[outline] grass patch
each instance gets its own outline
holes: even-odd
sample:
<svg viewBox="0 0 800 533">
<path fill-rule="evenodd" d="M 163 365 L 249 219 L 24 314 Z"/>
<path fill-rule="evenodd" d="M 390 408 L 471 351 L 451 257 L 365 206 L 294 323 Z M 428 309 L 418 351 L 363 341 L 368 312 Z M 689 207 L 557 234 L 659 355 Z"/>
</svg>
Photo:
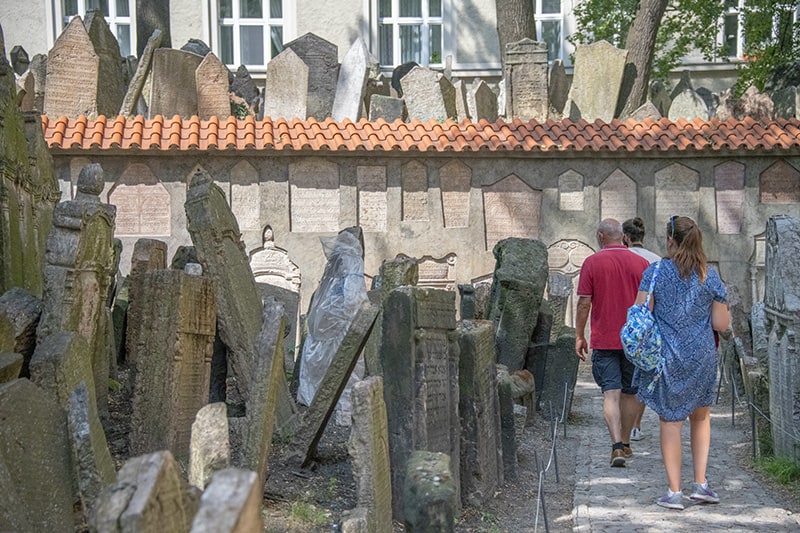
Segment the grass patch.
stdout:
<svg viewBox="0 0 800 533">
<path fill-rule="evenodd" d="M 756 467 L 770 478 L 783 485 L 800 485 L 800 464 L 796 463 L 792 459 L 780 457 L 761 457 L 755 461 Z"/>
<path fill-rule="evenodd" d="M 329 518 L 329 514 L 328 511 L 321 509 L 308 502 L 300 501 L 293 503 L 291 507 L 291 518 L 295 521 L 316 526 L 321 526 L 327 523 Z"/>
</svg>

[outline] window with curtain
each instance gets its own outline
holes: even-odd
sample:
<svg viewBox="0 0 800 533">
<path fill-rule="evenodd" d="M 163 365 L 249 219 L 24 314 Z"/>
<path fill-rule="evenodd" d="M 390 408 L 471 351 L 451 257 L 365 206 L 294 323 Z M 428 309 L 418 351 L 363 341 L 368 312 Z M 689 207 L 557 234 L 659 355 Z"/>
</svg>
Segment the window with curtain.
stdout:
<svg viewBox="0 0 800 533">
<path fill-rule="evenodd" d="M 442 0 L 377 0 L 377 17 L 378 55 L 381 66 L 393 66 L 412 61 L 424 66 L 433 65 L 441 65 L 443 61 Z"/>
<path fill-rule="evenodd" d="M 135 52 L 135 29 L 133 24 L 135 11 L 135 0 L 62 0 L 61 7 L 62 29 L 66 27 L 74 16 L 80 15 L 83 19 L 88 10 L 98 10 L 102 13 L 108 24 L 111 31 L 116 37 L 119 44 L 121 56 L 125 57 Z"/>
<path fill-rule="evenodd" d="M 227 65 L 233 67 L 240 65 L 263 68 L 268 61 L 283 50 L 284 5 L 282 0 L 218 0 L 217 10 L 218 20 L 218 51 L 220 59 Z"/>
</svg>

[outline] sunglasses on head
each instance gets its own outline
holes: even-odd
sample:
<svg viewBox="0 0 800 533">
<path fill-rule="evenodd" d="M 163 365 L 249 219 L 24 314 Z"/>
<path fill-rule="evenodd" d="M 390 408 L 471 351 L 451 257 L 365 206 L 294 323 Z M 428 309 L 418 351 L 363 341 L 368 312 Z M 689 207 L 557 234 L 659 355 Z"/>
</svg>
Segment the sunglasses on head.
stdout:
<svg viewBox="0 0 800 533">
<path fill-rule="evenodd" d="M 674 238 L 675 228 L 675 221 L 678 217 L 678 215 L 674 215 L 670 217 L 671 231 L 671 236 L 669 237 Z"/>
</svg>

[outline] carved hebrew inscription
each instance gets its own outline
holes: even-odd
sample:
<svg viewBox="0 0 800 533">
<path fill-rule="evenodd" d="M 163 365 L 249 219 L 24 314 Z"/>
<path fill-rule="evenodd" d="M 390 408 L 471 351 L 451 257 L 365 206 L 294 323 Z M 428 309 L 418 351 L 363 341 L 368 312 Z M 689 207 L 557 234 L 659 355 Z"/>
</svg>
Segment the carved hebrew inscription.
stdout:
<svg viewBox="0 0 800 533">
<path fill-rule="evenodd" d="M 248 162 L 243 161 L 235 166 L 231 173 L 231 190 L 230 195 L 231 209 L 236 217 L 240 230 L 260 230 L 260 193 L 257 172 Z"/>
<path fill-rule="evenodd" d="M 655 230 L 657 235 L 664 236 L 666 231 L 665 222 L 673 215 L 687 216 L 697 221 L 699 210 L 699 173 L 681 164 L 673 164 L 655 173 L 656 200 L 656 219 Z"/>
<path fill-rule="evenodd" d="M 716 166 L 714 170 L 716 206 L 717 230 L 719 234 L 740 234 L 743 217 L 745 193 L 744 192 L 745 168 L 743 164 L 733 161 L 729 161 Z"/>
<path fill-rule="evenodd" d="M 165 188 L 145 165 L 138 164 L 129 166 L 120 177 L 120 183 L 111 190 L 108 201 L 117 207 L 115 226 L 115 235 L 120 236 L 169 236 L 171 232 L 170 220 L 171 216 L 171 201 L 169 192 Z"/>
<path fill-rule="evenodd" d="M 323 161 L 306 161 L 289 165 L 291 224 L 291 232 L 330 232 L 339 230 L 339 222 L 340 202 L 338 165 Z"/>
<path fill-rule="evenodd" d="M 471 169 L 459 161 L 452 161 L 440 169 L 440 177 L 444 227 L 469 227 L 469 201 L 471 181 Z"/>
<path fill-rule="evenodd" d="M 428 195 L 427 174 L 425 166 L 417 162 L 412 162 L 405 165 L 402 170 L 402 219 L 405 221 L 429 221 L 428 206 Z"/>
<path fill-rule="evenodd" d="M 491 185 L 484 187 L 483 193 L 485 226 L 486 249 L 491 251 L 496 243 L 508 237 L 537 238 L 539 231 L 541 204 L 541 191 L 530 187 L 517 176 L 513 174 Z"/>
<path fill-rule="evenodd" d="M 358 205 L 358 221 L 363 231 L 386 231 L 387 217 L 387 195 L 386 168 L 382 166 L 357 166 Z"/>
<path fill-rule="evenodd" d="M 584 179 L 582 175 L 572 170 L 568 170 L 559 176 L 558 186 L 559 194 L 559 209 L 563 211 L 584 211 Z"/>
<path fill-rule="evenodd" d="M 617 168 L 600 184 L 600 203 L 601 219 L 612 218 L 622 222 L 637 215 L 637 192 L 636 183 L 623 172 Z"/>
<path fill-rule="evenodd" d="M 760 189 L 760 199 L 761 203 L 774 204 L 784 204 L 800 202 L 800 172 L 791 165 L 782 160 L 775 163 L 768 168 L 761 174 L 759 179 Z"/>
</svg>

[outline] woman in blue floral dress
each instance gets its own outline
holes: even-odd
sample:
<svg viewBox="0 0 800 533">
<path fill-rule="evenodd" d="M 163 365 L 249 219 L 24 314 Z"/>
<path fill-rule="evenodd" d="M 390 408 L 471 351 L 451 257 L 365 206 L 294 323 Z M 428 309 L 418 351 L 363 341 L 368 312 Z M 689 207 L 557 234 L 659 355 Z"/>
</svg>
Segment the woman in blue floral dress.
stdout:
<svg viewBox="0 0 800 533">
<path fill-rule="evenodd" d="M 657 377 L 654 372 L 638 371 L 638 398 L 660 416 L 661 451 L 669 485 L 668 493 L 657 501 L 658 505 L 672 509 L 684 509 L 681 485 L 681 430 L 684 419 L 689 418 L 694 477 L 690 499 L 705 503 L 718 503 L 720 497 L 707 485 L 706 470 L 710 445 L 710 409 L 715 395 L 717 374 L 717 356 L 713 331 L 725 331 L 730 321 L 726 300 L 726 290 L 717 272 L 708 268 L 702 245 L 702 235 L 695 222 L 688 217 L 672 216 L 667 224 L 667 258 L 661 261 L 650 303 L 663 340 L 664 365 L 662 374 Z M 643 274 L 636 303 L 641 305 L 645 300 L 655 268 L 654 263 Z M 647 386 L 654 381 L 652 390 Z"/>
</svg>

